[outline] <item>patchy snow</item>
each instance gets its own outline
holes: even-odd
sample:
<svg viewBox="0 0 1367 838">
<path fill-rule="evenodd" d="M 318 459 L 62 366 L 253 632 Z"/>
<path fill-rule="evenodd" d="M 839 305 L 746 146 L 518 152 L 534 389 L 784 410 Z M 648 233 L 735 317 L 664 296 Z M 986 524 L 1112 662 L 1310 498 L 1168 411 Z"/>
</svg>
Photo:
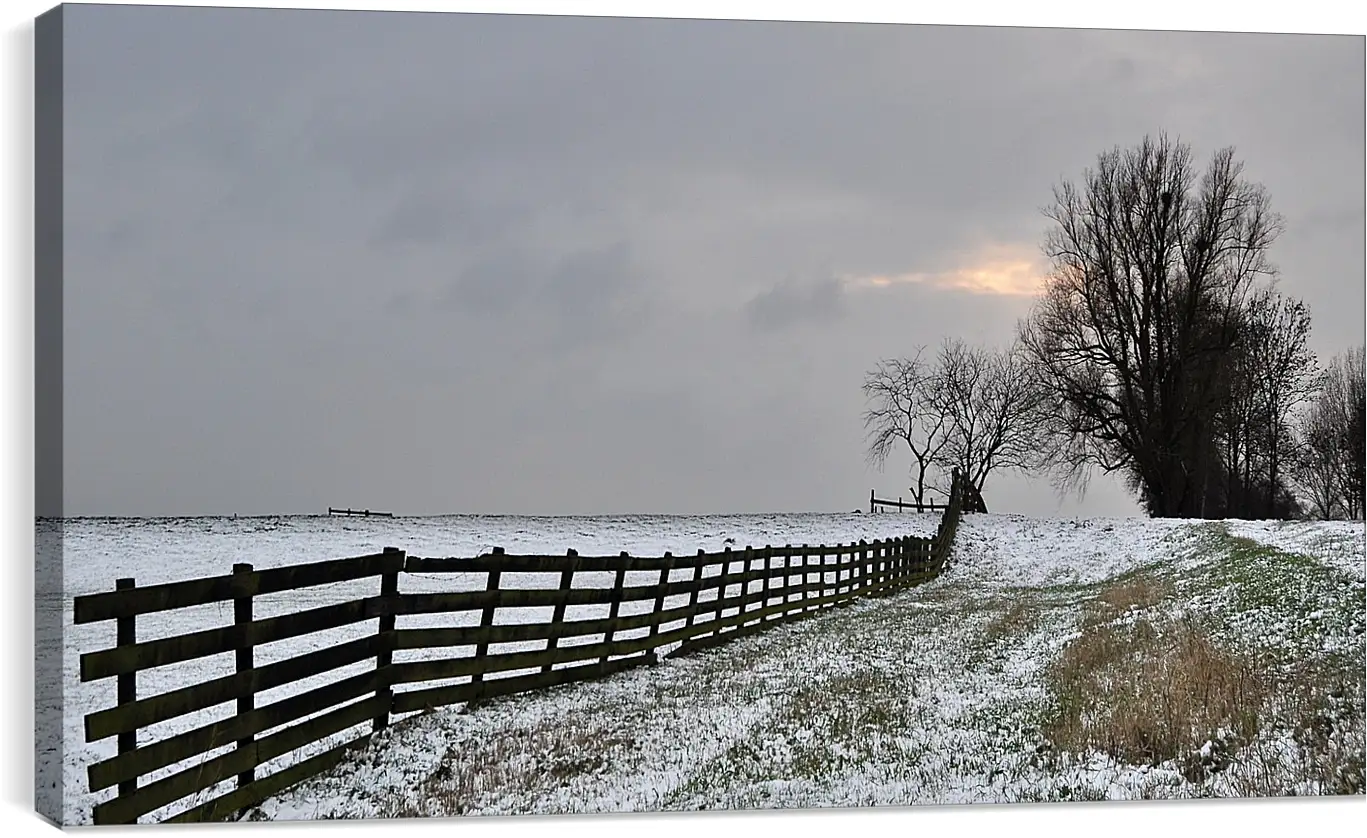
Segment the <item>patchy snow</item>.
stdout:
<svg viewBox="0 0 1367 838">
<path fill-rule="evenodd" d="M 614 516 L 592 517 L 464 516 L 373 518 L 310 516 L 250 518 L 76 519 L 39 521 L 40 536 L 59 531 L 62 565 L 62 596 L 38 597 L 37 608 L 61 609 L 62 637 L 50 639 L 49 647 L 62 646 L 63 704 L 35 708 L 45 718 L 60 717 L 64 743 L 39 744 L 42 759 L 62 759 L 64 815 L 67 824 L 89 824 L 94 804 L 113 797 L 113 788 L 90 794 L 86 778 L 87 766 L 116 754 L 116 739 L 84 742 L 84 715 L 115 705 L 115 678 L 82 684 L 79 679 L 79 655 L 115 645 L 113 622 L 73 626 L 73 597 L 112 590 L 116 579 L 128 576 L 145 585 L 231 573 L 233 563 L 247 562 L 259 569 L 374 553 L 391 546 L 424 557 L 473 556 L 501 547 L 511 554 L 561 554 L 572 547 L 582 555 L 614 555 L 624 550 L 639 556 L 681 555 L 749 546 L 843 543 L 933 532 L 939 515 L 842 513 L 702 516 Z M 258 597 L 253 604 L 257 619 L 379 593 L 377 577 Z M 232 604 L 227 602 L 150 615 L 138 619 L 138 640 L 145 641 L 232 623 Z M 138 694 L 143 698 L 234 672 L 234 656 L 225 654 L 139 673 Z M 257 647 L 255 662 L 259 666 L 376 632 L 375 620 Z M 409 593 L 483 588 L 485 574 L 403 574 L 400 589 Z M 137 733 L 140 745 L 231 716 L 232 703 L 171 719 Z M 374 664 L 363 662 L 258 694 L 257 706 L 364 671 Z M 266 764 L 266 771 L 287 765 L 355 736 L 350 729 Z M 478 619 L 474 614 L 400 618 L 400 628 L 456 624 Z M 555 587 L 559 574 L 521 574 L 505 577 L 505 585 Z M 232 788 L 231 781 L 152 815 L 156 820 Z M 500 623 L 541 619 L 540 609 L 501 609 Z M 575 585 L 611 586 L 613 574 L 579 574 Z M 450 650 L 396 652 L 395 661 L 445 656 Z M 198 758 L 143 777 L 142 785 L 197 763 Z M 632 572 L 627 585 L 657 581 L 656 573 Z M 623 604 L 623 616 L 652 607 L 650 601 Z M 566 615 L 572 620 L 604 616 L 587 607 Z M 535 643 L 510 645 L 504 651 L 541 647 Z M 43 764 L 40 777 L 52 769 Z"/>
<path fill-rule="evenodd" d="M 1312 647 L 1362 656 L 1362 542 L 1360 525 L 1221 523 L 1138 519 L 1035 519 L 1012 515 L 966 515 L 947 572 L 937 580 L 891 597 L 860 602 L 704 652 L 601 680 L 501 699 L 467 712 L 459 706 L 407 718 L 337 767 L 265 802 L 249 817 L 279 819 L 435 814 L 549 813 L 1180 797 L 1227 793 L 1229 786 L 1193 784 L 1173 765 L 1123 766 L 1103 754 L 1053 754 L 1038 729 L 1051 699 L 1043 673 L 1077 631 L 1079 604 L 1093 584 L 1143 568 L 1181 576 L 1179 608 L 1222 615 L 1232 632 L 1300 653 Z M 113 704 L 113 682 L 78 683 L 77 653 L 110 645 L 113 626 L 70 627 L 71 595 L 109 589 L 115 576 L 134 575 L 143 583 L 224 573 L 238 560 L 261 567 L 367 553 L 392 545 L 418 556 L 469 556 L 499 545 L 511 553 L 660 554 L 768 544 L 833 543 L 934 531 L 938 515 L 892 514 L 597 518 L 294 519 L 66 522 L 65 671 L 66 681 L 66 815 L 70 823 L 89 823 L 91 805 L 111 794 L 85 792 L 85 766 L 112 753 L 113 741 L 82 743 L 81 716 Z M 1243 575 L 1283 593 L 1246 603 L 1249 583 L 1221 552 L 1219 527 L 1357 574 L 1353 590 L 1337 574 L 1309 579 L 1273 559 Z M 374 579 L 259 600 L 258 615 L 377 592 Z M 165 614 L 140 639 L 226 623 L 232 615 L 227 605 Z M 155 671 L 145 680 L 148 693 L 227 673 L 227 659 Z M 375 630 L 374 621 L 261 649 L 265 662 Z M 482 574 L 403 575 L 402 591 L 467 589 L 485 584 Z M 159 726 L 159 737 L 228 714 L 227 706 Z M 272 763 L 282 766 L 328 747 L 321 742 Z M 1276 733 L 1262 747 L 1294 750 Z M 611 584 L 585 573 L 575 586 Z M 451 624 L 439 615 L 404 624 Z M 275 690 L 260 704 L 308 685 Z M 551 573 L 523 584 L 556 584 Z"/>
<path fill-rule="evenodd" d="M 451 708 L 409 720 L 328 775 L 308 781 L 251 812 L 253 818 L 594 812 L 1190 797 L 1237 794 L 1237 767 L 1198 785 L 1173 764 L 1126 766 L 1101 753 L 1055 754 L 1037 726 L 1050 701 L 1042 673 L 1076 632 L 1078 588 L 1138 569 L 1187 574 L 1193 588 L 1210 589 L 1207 605 L 1225 610 L 1233 600 L 1221 574 L 1227 570 L 1210 523 L 1132 519 L 1088 521 L 1037 520 L 1007 515 L 972 515 L 961 526 L 949 571 L 938 580 L 889 598 L 858 603 L 699 655 L 595 682 L 510 698 L 466 712 Z M 1342 588 L 1285 585 L 1310 616 L 1346 601 Z M 1329 628 L 1326 648 L 1361 649 L 1361 619 Z M 1282 731 L 1257 746 L 1285 761 L 1299 752 Z M 1244 637 L 1258 637 L 1278 615 L 1255 611 Z M 1026 621 L 1011 631 L 993 631 L 1021 605 Z M 1346 592 L 1350 605 L 1362 597 L 1360 588 Z M 1313 784 L 1300 784 L 1297 793 L 1319 793 Z"/>
<path fill-rule="evenodd" d="M 1230 520 L 1224 522 L 1232 535 L 1253 540 L 1289 553 L 1304 555 L 1348 573 L 1361 581 L 1367 574 L 1367 528 L 1363 521 L 1253 521 Z"/>
<path fill-rule="evenodd" d="M 1190 547 L 1187 537 L 1193 522 L 1180 520 L 1135 518 L 1047 519 L 995 514 L 963 516 L 956 538 L 953 559 L 955 571 L 983 584 L 1010 587 L 1038 587 L 1094 583 L 1149 564 L 1177 557 Z"/>
</svg>

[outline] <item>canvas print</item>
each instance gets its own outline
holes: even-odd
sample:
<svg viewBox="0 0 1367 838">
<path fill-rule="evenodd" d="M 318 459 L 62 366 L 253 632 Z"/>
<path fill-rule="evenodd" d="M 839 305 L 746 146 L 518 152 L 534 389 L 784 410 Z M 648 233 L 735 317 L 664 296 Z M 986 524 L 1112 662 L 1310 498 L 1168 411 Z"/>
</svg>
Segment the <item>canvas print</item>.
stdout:
<svg viewBox="0 0 1367 838">
<path fill-rule="evenodd" d="M 868 807 L 1364 795 L 1364 84 L 1363 36 L 66 4 L 36 20 L 36 810 L 60 825 Z"/>
</svg>

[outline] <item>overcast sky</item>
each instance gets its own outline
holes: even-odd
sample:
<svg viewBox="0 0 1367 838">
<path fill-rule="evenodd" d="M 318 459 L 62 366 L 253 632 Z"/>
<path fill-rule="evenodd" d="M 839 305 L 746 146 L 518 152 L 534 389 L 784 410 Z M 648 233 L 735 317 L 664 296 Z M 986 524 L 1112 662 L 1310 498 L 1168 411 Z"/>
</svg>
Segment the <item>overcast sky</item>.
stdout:
<svg viewBox="0 0 1367 838">
<path fill-rule="evenodd" d="M 1191 144 L 1200 161 L 1231 144 L 1287 223 L 1271 255 L 1282 271 L 1281 290 L 1304 299 L 1314 314 L 1313 348 L 1326 357 L 1364 339 L 1364 38 L 1266 35 L 75 5 L 66 7 L 65 508 L 66 515 L 289 514 L 353 505 L 405 514 L 840 511 L 866 506 L 869 487 L 894 498 L 909 486 L 905 455 L 880 472 L 865 466 L 860 380 L 875 362 L 951 336 L 1004 346 L 1044 275 L 1042 208 L 1060 179 L 1076 179 L 1101 151 L 1164 129 Z M 1110 480 L 1095 480 L 1084 500 L 1057 498 L 1046 481 L 995 475 L 984 492 L 994 512 L 1137 515 L 1136 504 Z"/>
</svg>

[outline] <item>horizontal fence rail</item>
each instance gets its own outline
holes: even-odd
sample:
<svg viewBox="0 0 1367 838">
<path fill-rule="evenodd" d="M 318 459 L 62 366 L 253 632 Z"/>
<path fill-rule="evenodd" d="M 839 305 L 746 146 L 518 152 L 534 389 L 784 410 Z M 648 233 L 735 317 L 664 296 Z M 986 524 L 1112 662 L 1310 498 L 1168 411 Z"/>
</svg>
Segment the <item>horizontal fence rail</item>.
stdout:
<svg viewBox="0 0 1367 838">
<path fill-rule="evenodd" d="M 475 558 L 421 558 L 388 547 L 383 553 L 261 570 L 240 563 L 224 576 L 139 587 L 130 579 L 118 579 L 115 591 L 75 598 L 74 623 L 115 622 L 116 646 L 80 655 L 80 680 L 116 679 L 117 704 L 84 717 L 86 742 L 117 737 L 117 754 L 88 766 L 91 792 L 117 787 L 117 795 L 94 806 L 95 824 L 132 823 L 187 799 L 195 805 L 159 819 L 180 822 L 224 819 L 330 767 L 389 724 L 392 716 L 603 677 L 668 656 L 697 652 L 859 598 L 885 595 L 932 578 L 943 570 L 962 512 L 985 508 L 980 495 L 957 474 L 936 534 L 832 545 L 773 545 L 664 557 L 505 554 L 501 547 Z M 371 596 L 254 619 L 256 597 L 322 585 L 376 579 Z M 231 601 L 232 624 L 153 640 L 137 640 L 139 616 Z M 152 695 L 139 694 L 138 673 L 230 653 L 234 664 L 231 673 Z M 351 629 L 375 620 L 375 629 L 269 663 L 257 663 L 256 650 L 263 645 L 339 629 Z M 400 592 L 400 574 L 485 574 L 483 589 L 434 592 Z M 204 710 L 232 705 L 233 715 L 139 744 L 139 732 Z M 348 731 L 350 739 L 260 776 L 261 766 Z M 496 623 L 500 608 L 549 608 L 551 616 L 531 622 Z M 256 703 L 262 692 L 329 677 L 264 704 Z M 558 574 L 555 587 L 521 587 L 517 580 L 529 574 Z M 429 627 L 397 626 L 397 619 L 423 615 L 455 623 Z M 573 587 L 580 573 L 612 574 L 612 585 Z M 597 608 L 597 616 L 570 616 L 570 608 Z M 231 781 L 231 789 L 202 802 L 197 799 Z M 426 658 L 394 661 L 395 653 L 428 653 Z M 647 583 L 627 584 L 627 573 L 646 574 Z M 337 671 L 363 664 L 369 668 L 345 675 Z M 518 643 L 532 648 L 495 648 Z"/>
</svg>

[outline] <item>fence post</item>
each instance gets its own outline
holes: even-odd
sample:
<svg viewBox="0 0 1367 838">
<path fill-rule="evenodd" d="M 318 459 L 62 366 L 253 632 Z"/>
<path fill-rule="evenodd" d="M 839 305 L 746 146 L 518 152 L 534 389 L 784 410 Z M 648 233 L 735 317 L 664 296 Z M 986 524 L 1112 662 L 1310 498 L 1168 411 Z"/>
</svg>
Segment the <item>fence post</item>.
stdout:
<svg viewBox="0 0 1367 838">
<path fill-rule="evenodd" d="M 762 558 L 763 578 L 761 581 L 761 591 L 763 595 L 762 599 L 757 610 L 763 611 L 768 605 L 771 586 L 770 572 L 772 558 L 768 551 L 762 551 Z M 767 622 L 769 617 L 760 617 L 760 622 Z"/>
<path fill-rule="evenodd" d="M 862 591 L 865 585 L 867 558 L 867 547 L 865 539 L 860 539 L 855 546 L 852 542 L 852 558 L 856 566 L 852 569 L 852 580 L 851 591 L 856 594 Z"/>
<path fill-rule="evenodd" d="M 732 557 L 732 551 L 730 547 L 725 547 L 723 551 L 723 570 L 719 581 L 716 613 L 715 620 L 719 623 L 722 618 L 724 610 L 722 606 L 726 596 L 726 592 L 729 585 L 727 578 Z M 713 631 L 713 636 L 722 634 L 719 624 Z"/>
<path fill-rule="evenodd" d="M 842 567 L 845 555 L 843 542 L 835 544 L 835 565 L 836 569 L 835 574 L 835 593 L 839 596 L 844 594 L 847 579 L 844 575 L 846 571 Z"/>
<path fill-rule="evenodd" d="M 748 578 L 754 569 L 754 564 L 757 558 L 755 550 L 749 545 L 745 545 L 742 569 L 741 604 L 738 612 L 743 613 L 751 611 L 749 602 L 750 586 L 755 581 Z M 748 624 L 743 618 L 736 628 L 739 630 Z"/>
<path fill-rule="evenodd" d="M 692 588 L 690 593 L 689 608 L 686 627 L 690 628 L 694 626 L 696 618 L 704 564 L 702 558 L 705 554 L 704 550 L 700 548 L 697 553 L 698 557 L 692 580 Z"/>
<path fill-rule="evenodd" d="M 809 562 L 814 569 L 816 578 L 815 589 L 812 593 L 812 599 L 819 600 L 823 593 L 824 589 L 824 558 L 820 545 L 816 545 L 810 548 L 804 547 L 810 558 L 815 558 L 816 562 Z M 813 605 L 810 610 L 819 610 L 820 605 Z"/>
<path fill-rule="evenodd" d="M 778 619 L 786 619 L 789 612 L 789 607 L 793 602 L 793 553 L 788 546 L 783 551 L 783 610 L 779 612 Z M 769 544 L 765 544 L 763 550 L 772 550 Z"/>
<path fill-rule="evenodd" d="M 847 561 L 848 565 L 846 569 L 845 586 L 845 593 L 847 596 L 852 595 L 855 591 L 855 579 L 857 572 L 857 562 L 858 558 L 857 543 L 853 539 L 847 547 L 847 553 L 842 557 Z"/>
<path fill-rule="evenodd" d="M 481 615 L 480 627 L 485 630 L 476 645 L 474 657 L 479 659 L 487 656 L 489 643 L 488 638 L 488 630 L 492 627 L 496 609 L 496 598 L 492 594 L 499 590 L 501 571 L 496 568 L 488 571 L 486 590 L 490 595 Z M 472 683 L 481 683 L 484 679 L 484 673 L 481 669 L 472 675 Z M 504 556 L 504 548 L 495 546 L 491 551 L 494 556 Z"/>
<path fill-rule="evenodd" d="M 237 596 L 234 597 L 234 624 L 237 633 L 235 655 L 236 673 L 240 676 L 254 669 L 254 656 L 248 632 L 253 618 L 253 599 L 245 580 L 246 575 L 254 571 L 251 563 L 234 563 L 232 569 Z M 236 713 L 240 718 L 254 710 L 254 692 L 250 691 L 236 699 Z M 236 785 L 239 789 L 254 781 L 254 768 L 248 768 L 236 776 Z M 249 735 L 235 742 L 236 749 L 245 750 L 252 746 L 254 735 Z"/>
<path fill-rule="evenodd" d="M 657 594 L 654 605 L 654 613 L 647 637 L 653 640 L 659 633 L 670 573 L 674 565 L 673 552 L 667 551 L 663 555 L 662 565 L 657 585 Z M 651 656 L 655 655 L 653 642 L 647 654 Z"/>
<path fill-rule="evenodd" d="M 817 582 L 817 589 L 815 592 L 815 599 L 819 600 L 826 595 L 826 562 L 825 549 L 824 545 L 819 544 L 813 546 L 812 550 L 814 553 Z M 820 610 L 821 606 L 817 605 L 815 610 Z"/>
<path fill-rule="evenodd" d="M 816 589 L 813 593 L 813 598 L 819 601 L 825 592 L 825 562 L 824 549 L 822 545 L 813 545 L 810 549 L 811 557 L 816 560 L 811 563 L 815 571 L 816 581 Z M 813 606 L 814 610 L 820 610 L 820 605 Z"/>
<path fill-rule="evenodd" d="M 119 674 L 117 678 L 117 702 L 120 707 L 137 701 L 136 680 L 136 671 Z M 136 631 L 135 616 L 119 617 L 116 622 L 116 640 L 118 647 L 136 644 Z M 136 749 L 136 729 L 118 734 L 117 741 L 118 754 L 123 754 Z M 131 795 L 137 790 L 137 777 L 119 783 L 117 791 L 119 796 Z M 115 584 L 116 590 L 133 590 L 136 585 L 134 578 L 119 578 Z"/>
<path fill-rule="evenodd" d="M 398 594 L 398 576 L 405 563 L 405 552 L 394 547 L 385 547 L 383 553 L 394 558 L 394 567 L 383 572 L 380 583 L 381 610 L 377 630 L 376 691 L 379 703 L 372 725 L 372 732 L 379 732 L 387 727 L 390 711 L 393 705 L 392 676 L 392 661 L 396 638 L 395 631 L 396 622 L 394 601 Z"/>
<path fill-rule="evenodd" d="M 610 599 L 610 605 L 608 621 L 608 628 L 604 640 L 607 645 L 613 643 L 616 630 L 616 624 L 622 599 L 626 571 L 625 567 L 617 569 Z M 609 655 L 605 653 L 600 660 L 600 665 L 605 665 L 609 659 Z M 621 551 L 619 556 L 624 559 L 629 557 L 628 551 Z"/>
<path fill-rule="evenodd" d="M 803 543 L 801 549 L 802 586 L 803 590 L 800 600 L 802 604 L 801 612 L 805 612 L 811 609 L 805 604 L 811 597 L 810 585 L 811 583 L 811 576 L 810 557 L 808 549 L 808 545 Z"/>
<path fill-rule="evenodd" d="M 554 651 L 557 647 L 563 628 L 564 615 L 567 605 L 568 592 L 571 588 L 577 551 L 571 548 L 567 550 L 567 567 L 562 570 L 558 589 L 560 596 L 553 610 L 552 620 L 547 643 L 547 652 Z M 542 673 L 551 671 L 554 663 L 548 662 L 542 666 Z"/>
</svg>

